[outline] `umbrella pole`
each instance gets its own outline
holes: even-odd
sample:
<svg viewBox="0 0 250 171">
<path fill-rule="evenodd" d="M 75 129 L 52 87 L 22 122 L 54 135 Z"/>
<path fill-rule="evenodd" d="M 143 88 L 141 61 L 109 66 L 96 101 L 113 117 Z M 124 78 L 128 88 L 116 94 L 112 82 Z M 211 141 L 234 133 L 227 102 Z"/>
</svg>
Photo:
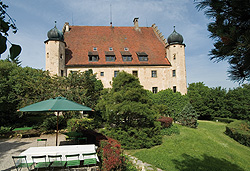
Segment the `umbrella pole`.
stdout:
<svg viewBox="0 0 250 171">
<path fill-rule="evenodd" d="M 58 124 L 59 112 L 57 112 L 57 125 L 56 138 L 56 147 L 58 143 Z"/>
</svg>

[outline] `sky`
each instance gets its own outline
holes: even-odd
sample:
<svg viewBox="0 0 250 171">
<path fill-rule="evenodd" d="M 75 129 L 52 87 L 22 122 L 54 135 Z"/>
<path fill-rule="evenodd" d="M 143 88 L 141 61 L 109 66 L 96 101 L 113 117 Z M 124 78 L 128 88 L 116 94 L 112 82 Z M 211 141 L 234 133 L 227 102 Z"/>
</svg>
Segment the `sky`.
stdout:
<svg viewBox="0 0 250 171">
<path fill-rule="evenodd" d="M 229 65 L 226 61 L 217 63 L 210 60 L 209 52 L 213 47 L 213 40 L 209 37 L 210 33 L 207 30 L 207 26 L 211 20 L 205 16 L 203 11 L 198 11 L 195 7 L 194 0 L 69 0 L 1 0 L 10 7 L 6 11 L 16 22 L 19 31 L 14 35 L 11 31 L 8 38 L 12 43 L 21 45 L 22 51 L 20 55 L 21 65 L 39 69 L 45 69 L 45 46 L 44 41 L 47 40 L 47 32 L 55 26 L 55 20 L 58 29 L 62 30 L 64 23 L 68 21 L 70 25 L 91 26 L 109 26 L 111 20 L 113 26 L 133 26 L 133 19 L 139 16 L 139 26 L 144 27 L 151 27 L 154 23 L 162 33 L 166 39 L 173 31 L 173 27 L 175 26 L 176 31 L 182 35 L 186 46 L 185 51 L 186 61 L 187 83 L 203 82 L 208 87 L 221 87 L 226 89 L 238 87 L 240 85 L 231 81 L 228 77 L 227 72 Z M 7 51 L 1 55 L 1 59 L 5 59 L 9 53 Z"/>
</svg>

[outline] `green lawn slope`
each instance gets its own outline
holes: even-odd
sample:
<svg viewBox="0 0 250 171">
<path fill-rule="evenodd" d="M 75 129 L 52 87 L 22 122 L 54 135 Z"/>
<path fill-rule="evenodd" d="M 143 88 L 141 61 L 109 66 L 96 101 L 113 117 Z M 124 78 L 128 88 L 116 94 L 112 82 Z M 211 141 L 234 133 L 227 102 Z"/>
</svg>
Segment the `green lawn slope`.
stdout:
<svg viewBox="0 0 250 171">
<path fill-rule="evenodd" d="M 153 165 L 166 171 L 174 171 L 176 170 L 187 171 L 245 171 L 250 170 L 250 148 L 242 145 L 237 142 L 224 134 L 226 124 L 222 123 L 206 121 L 199 121 L 199 125 L 197 129 L 194 129 L 182 126 L 179 126 L 180 131 L 180 135 L 166 136 L 164 137 L 163 144 L 150 149 L 134 150 L 128 151 L 128 153 L 134 156 L 143 161 Z"/>
</svg>

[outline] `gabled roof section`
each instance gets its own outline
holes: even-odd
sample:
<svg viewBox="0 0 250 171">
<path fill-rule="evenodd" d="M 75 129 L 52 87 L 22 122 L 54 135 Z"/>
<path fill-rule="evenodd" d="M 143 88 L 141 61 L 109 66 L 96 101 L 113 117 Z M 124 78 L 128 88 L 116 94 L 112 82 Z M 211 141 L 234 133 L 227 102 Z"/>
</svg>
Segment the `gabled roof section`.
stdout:
<svg viewBox="0 0 250 171">
<path fill-rule="evenodd" d="M 140 31 L 136 31 L 133 27 L 122 27 L 100 26 L 70 26 L 70 31 L 64 33 L 64 40 L 66 44 L 66 66 L 70 66 L 107 65 L 170 65 L 170 63 L 166 57 L 166 53 L 165 46 L 159 39 L 154 32 L 152 27 L 140 27 Z M 93 47 L 99 49 L 95 52 L 99 55 L 99 60 L 95 62 L 89 62 L 88 58 L 89 52 L 93 52 Z M 129 53 L 132 55 L 132 59 L 129 63 L 122 60 L 122 56 L 125 47 L 129 49 Z M 143 62 L 139 61 L 137 53 L 140 52 L 144 52 L 148 57 L 148 62 Z M 105 55 L 110 54 L 108 53 L 115 55 L 116 59 L 114 62 L 106 62 Z M 114 51 L 108 51 L 111 46 Z"/>
</svg>

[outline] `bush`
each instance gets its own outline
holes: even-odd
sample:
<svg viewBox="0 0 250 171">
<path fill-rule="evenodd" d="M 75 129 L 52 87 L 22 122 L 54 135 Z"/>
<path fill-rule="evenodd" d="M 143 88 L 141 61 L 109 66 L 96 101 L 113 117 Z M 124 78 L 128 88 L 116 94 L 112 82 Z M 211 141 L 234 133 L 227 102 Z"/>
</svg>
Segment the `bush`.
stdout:
<svg viewBox="0 0 250 171">
<path fill-rule="evenodd" d="M 239 121 L 232 122 L 226 126 L 226 129 L 225 134 L 226 134 L 237 141 L 241 144 L 245 145 L 246 146 L 250 147 L 250 122 L 248 121 L 243 121 L 237 120 Z"/>
<path fill-rule="evenodd" d="M 107 139 L 109 140 L 102 140 L 101 142 L 101 146 L 99 150 L 99 153 L 102 163 L 101 169 L 104 171 L 109 171 L 113 170 L 122 171 L 125 164 L 125 158 L 122 154 L 121 144 L 117 141 L 113 139 L 109 138 Z"/>
<path fill-rule="evenodd" d="M 178 115 L 177 120 L 180 124 L 185 126 L 193 128 L 197 128 L 198 124 L 197 119 L 198 121 L 198 116 L 199 116 L 194 109 L 190 103 L 188 103 Z"/>
<path fill-rule="evenodd" d="M 217 121 L 218 119 L 219 122 L 230 123 L 235 121 L 235 119 L 227 118 L 214 117 L 213 121 Z"/>
<path fill-rule="evenodd" d="M 68 119 L 67 126 L 68 131 L 72 132 L 73 131 L 77 132 L 81 132 L 85 130 L 92 129 L 94 128 L 93 123 L 93 119 L 85 118 L 78 119 L 74 118 L 69 120 Z"/>
<path fill-rule="evenodd" d="M 122 128 L 113 128 L 109 130 L 103 130 L 103 132 L 104 134 L 117 140 L 121 143 L 122 147 L 126 149 L 134 149 L 149 148 L 153 146 L 158 145 L 162 143 L 162 136 L 160 131 L 160 127 L 153 128 L 132 128 L 132 127 L 125 130 L 120 129 Z"/>
<path fill-rule="evenodd" d="M 52 116 L 47 118 L 46 118 L 42 124 L 41 126 L 43 130 L 44 129 L 46 131 L 52 130 L 56 130 L 57 128 L 57 116 Z M 63 116 L 59 116 L 58 121 L 58 125 L 59 129 L 61 129 L 65 128 L 67 124 L 66 125 L 66 121 Z"/>
<path fill-rule="evenodd" d="M 158 118 L 157 121 L 161 122 L 161 126 L 164 128 L 168 128 L 172 126 L 173 118 L 170 117 L 160 116 L 159 120 Z"/>
<path fill-rule="evenodd" d="M 11 127 L 7 127 L 1 126 L 0 129 L 0 137 L 7 137 L 11 134 L 11 130 L 12 128 Z"/>
<path fill-rule="evenodd" d="M 164 135 L 171 136 L 169 135 L 176 134 L 180 134 L 180 132 L 179 128 L 175 125 L 172 126 L 168 128 L 165 128 L 161 130 L 161 134 Z"/>
</svg>

